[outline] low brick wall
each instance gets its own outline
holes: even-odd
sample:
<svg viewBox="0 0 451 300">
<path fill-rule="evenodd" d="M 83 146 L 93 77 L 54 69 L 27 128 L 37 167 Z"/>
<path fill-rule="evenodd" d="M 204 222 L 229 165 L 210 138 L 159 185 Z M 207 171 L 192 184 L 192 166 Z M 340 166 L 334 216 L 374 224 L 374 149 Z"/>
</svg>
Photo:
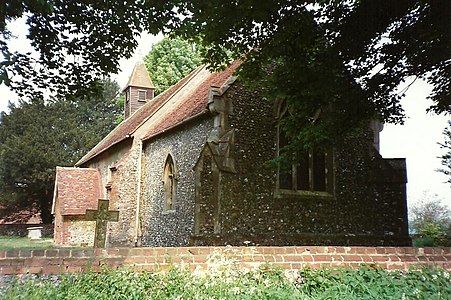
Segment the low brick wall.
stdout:
<svg viewBox="0 0 451 300">
<path fill-rule="evenodd" d="M 386 269 L 408 269 L 412 267 L 432 266 L 451 270 L 451 248 L 421 248 L 399 247 L 302 247 L 191 247 L 169 248 L 119 248 L 97 249 L 58 249 L 36 250 L 14 250 L 0 251 L 0 274 L 6 275 L 31 273 L 58 274 L 69 272 L 100 271 L 104 265 L 110 268 L 129 267 L 140 270 L 162 271 L 174 266 L 195 270 L 195 269 L 207 271 L 210 267 L 214 267 L 224 258 L 236 261 L 240 268 L 255 268 L 267 263 L 287 269 L 297 270 L 306 267 L 316 268 L 323 267 L 357 267 L 362 264 L 377 265 Z"/>
</svg>

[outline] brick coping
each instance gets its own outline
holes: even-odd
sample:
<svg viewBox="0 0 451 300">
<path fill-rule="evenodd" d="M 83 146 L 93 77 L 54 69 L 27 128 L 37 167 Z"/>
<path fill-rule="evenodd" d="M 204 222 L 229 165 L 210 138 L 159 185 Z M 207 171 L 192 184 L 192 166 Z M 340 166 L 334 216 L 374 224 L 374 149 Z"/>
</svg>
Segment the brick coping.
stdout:
<svg viewBox="0 0 451 300">
<path fill-rule="evenodd" d="M 297 270 L 307 267 L 315 268 L 324 267 L 357 267 L 363 264 L 375 265 L 389 270 L 398 269 L 420 268 L 427 266 L 443 268 L 451 270 L 451 247 L 441 248 L 386 247 L 300 246 L 274 247 L 259 246 L 255 247 L 238 247 L 227 246 L 223 247 L 165 247 L 143 248 L 115 248 L 99 249 L 77 248 L 63 248 L 27 250 L 23 249 L 0 251 L 0 275 L 27 274 L 56 274 L 71 272 L 99 271 L 105 267 L 112 268 L 129 267 L 137 270 L 164 271 L 173 266 L 194 270 L 207 270 L 219 261 L 226 259 L 235 261 L 239 268 L 256 268 L 267 263 L 287 269 Z"/>
</svg>

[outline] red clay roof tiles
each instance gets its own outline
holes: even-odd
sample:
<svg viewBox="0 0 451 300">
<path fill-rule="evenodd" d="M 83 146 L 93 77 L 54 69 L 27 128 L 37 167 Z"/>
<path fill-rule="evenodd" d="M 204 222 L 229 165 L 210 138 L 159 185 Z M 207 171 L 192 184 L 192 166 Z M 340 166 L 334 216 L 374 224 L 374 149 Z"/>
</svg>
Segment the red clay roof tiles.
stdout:
<svg viewBox="0 0 451 300">
<path fill-rule="evenodd" d="M 145 123 L 149 129 L 142 136 L 136 137 L 142 139 L 146 139 L 163 132 L 167 129 L 174 127 L 182 123 L 186 120 L 206 110 L 208 103 L 208 93 L 211 86 L 221 87 L 232 75 L 240 63 L 236 61 L 229 66 L 226 70 L 215 73 L 211 73 L 204 67 L 200 67 L 166 91 L 147 103 L 127 119 L 120 124 L 82 158 L 76 164 L 76 166 L 81 166 L 112 146 L 134 135 L 138 128 Z"/>
<path fill-rule="evenodd" d="M 55 211 L 56 200 L 59 200 L 60 215 L 84 215 L 87 209 L 96 209 L 97 205 L 98 199 L 102 197 L 101 190 L 100 172 L 96 169 L 88 168 L 73 168 L 57 167 L 56 171 L 55 192 L 53 202 L 52 213 L 56 212 Z"/>
<path fill-rule="evenodd" d="M 83 157 L 76 163 L 76 167 L 83 164 L 109 148 L 114 145 L 128 138 L 141 124 L 145 120 L 151 115 L 188 80 L 195 74 L 195 71 L 163 93 L 159 95 L 151 101 L 147 102 L 144 106 L 139 109 L 131 116 L 123 121 Z"/>
<path fill-rule="evenodd" d="M 239 65 L 238 60 L 229 67 L 223 71 L 215 73 L 209 73 L 200 84 L 194 89 L 190 91 L 182 97 L 172 109 L 168 110 L 164 117 L 154 121 L 151 128 L 143 138 L 144 141 L 163 132 L 166 130 L 175 126 L 207 109 L 208 103 L 208 96 L 210 87 L 221 87 L 233 74 L 233 73 Z"/>
</svg>

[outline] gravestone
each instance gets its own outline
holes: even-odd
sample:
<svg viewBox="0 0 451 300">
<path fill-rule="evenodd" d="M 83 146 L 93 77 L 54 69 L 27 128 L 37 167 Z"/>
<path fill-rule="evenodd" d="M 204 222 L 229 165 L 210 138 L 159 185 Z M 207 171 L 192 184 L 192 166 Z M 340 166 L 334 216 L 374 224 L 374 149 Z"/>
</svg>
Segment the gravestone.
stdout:
<svg viewBox="0 0 451 300">
<path fill-rule="evenodd" d="M 98 202 L 98 206 L 97 210 L 86 210 L 85 220 L 90 221 L 96 221 L 95 231 L 94 248 L 105 248 L 107 224 L 110 221 L 117 222 L 119 219 L 119 211 L 109 211 L 109 200 L 99 199 Z"/>
<path fill-rule="evenodd" d="M 44 228 L 42 227 L 29 227 L 27 228 L 28 232 L 28 238 L 29 238 L 33 240 L 41 239 L 42 234 L 41 231 Z"/>
</svg>

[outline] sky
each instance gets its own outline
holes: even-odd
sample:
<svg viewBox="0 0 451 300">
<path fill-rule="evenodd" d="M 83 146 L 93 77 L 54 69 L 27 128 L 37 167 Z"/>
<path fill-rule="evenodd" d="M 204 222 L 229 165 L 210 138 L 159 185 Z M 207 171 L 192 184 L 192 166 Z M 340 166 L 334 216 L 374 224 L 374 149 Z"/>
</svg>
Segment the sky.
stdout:
<svg viewBox="0 0 451 300">
<path fill-rule="evenodd" d="M 385 124 L 380 136 L 380 152 L 384 158 L 406 158 L 408 182 L 407 187 L 407 195 L 409 204 L 422 200 L 440 199 L 451 208 L 451 184 L 447 183 L 447 176 L 435 170 L 442 167 L 439 156 L 444 154 L 445 150 L 440 148 L 437 142 L 444 142 L 443 132 L 451 116 L 427 114 L 426 110 L 432 103 L 426 98 L 432 88 L 424 82 L 416 81 L 408 90 L 402 104 L 407 117 L 404 125 Z M 130 59 L 123 59 L 119 61 L 121 72 L 112 76 L 118 83 L 121 88 L 125 86 L 135 63 L 149 52 L 153 44 L 162 39 L 162 35 L 154 36 L 147 34 L 142 34 L 138 41 L 139 45 Z M 24 22 L 16 21 L 13 25 L 13 33 L 19 37 L 10 44 L 19 51 L 27 51 L 31 49 L 25 37 L 26 29 Z M 3 85 L 0 85 L 0 111 L 7 111 L 8 100 L 17 101 L 17 96 Z"/>
<path fill-rule="evenodd" d="M 384 129 L 381 133 L 380 138 L 381 147 L 380 151 L 383 157 L 388 158 L 406 157 L 408 181 L 407 188 L 408 199 L 410 203 L 421 200 L 427 200 L 431 198 L 439 198 L 451 208 L 451 184 L 447 183 L 448 178 L 445 174 L 435 171 L 442 167 L 439 156 L 443 155 L 446 151 L 439 146 L 439 142 L 443 143 L 445 139 L 443 132 L 447 125 L 447 121 L 451 119 L 451 115 L 438 115 L 431 113 L 426 113 L 426 109 L 433 103 L 427 97 L 431 90 L 431 86 L 423 81 L 417 81 L 411 86 L 407 92 L 406 97 L 401 101 L 407 117 L 404 125 L 385 124 Z"/>
</svg>

